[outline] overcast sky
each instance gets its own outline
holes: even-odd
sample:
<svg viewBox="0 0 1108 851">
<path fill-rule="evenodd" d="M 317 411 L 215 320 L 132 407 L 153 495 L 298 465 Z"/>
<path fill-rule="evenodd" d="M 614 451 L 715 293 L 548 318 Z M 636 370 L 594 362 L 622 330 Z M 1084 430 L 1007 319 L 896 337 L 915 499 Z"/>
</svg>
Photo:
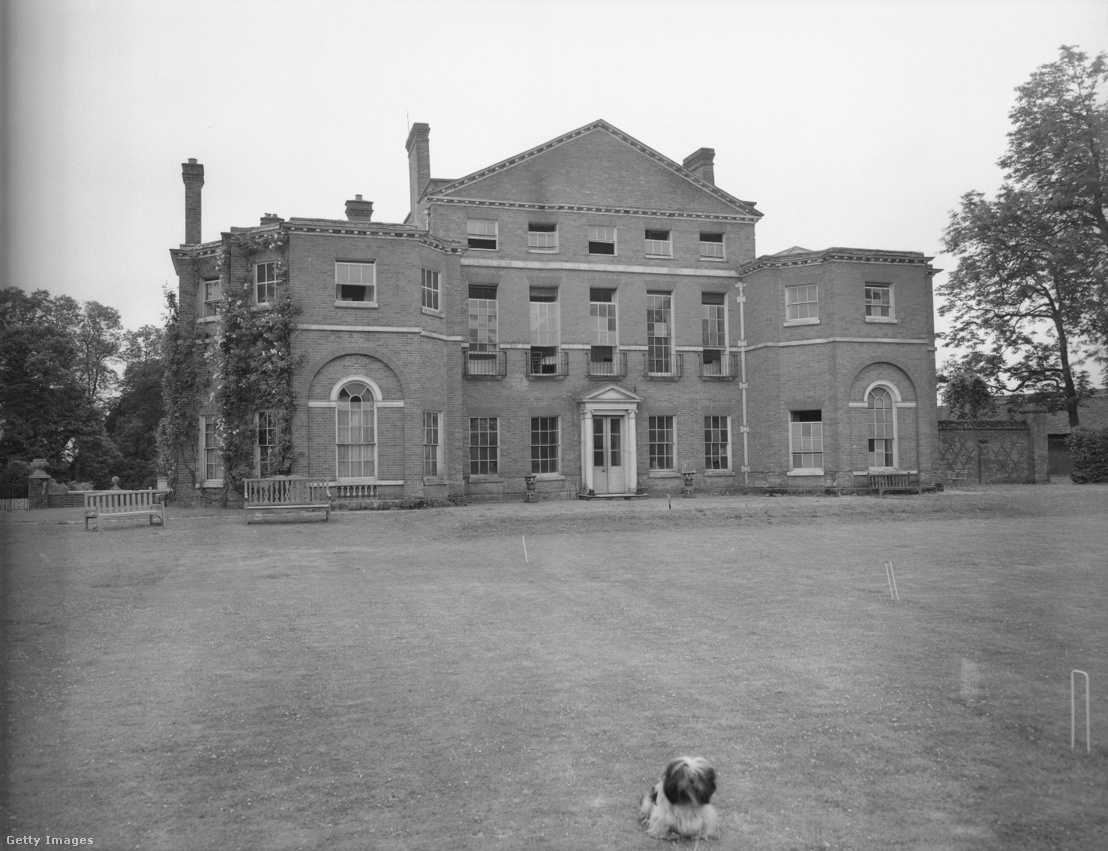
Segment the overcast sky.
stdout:
<svg viewBox="0 0 1108 851">
<path fill-rule="evenodd" d="M 350 0 L 7 0 L 6 226 L 5 283 L 113 305 L 129 328 L 161 321 L 164 284 L 176 285 L 168 250 L 184 240 L 182 162 L 193 156 L 204 164 L 203 240 L 213 240 L 231 226 L 255 225 L 262 214 L 344 218 L 344 202 L 358 193 L 375 203 L 375 220 L 400 223 L 409 211 L 405 139 L 411 122 L 429 123 L 432 177 L 457 178 L 601 118 L 677 162 L 701 146 L 714 148 L 716 183 L 765 213 L 757 229 L 757 253 L 836 246 L 924 251 L 949 270 L 953 261 L 939 254 L 942 231 L 964 191 L 996 191 L 1016 87 L 1070 43 L 1091 54 L 1108 49 L 1108 0 L 889 0 L 827 0 L 630 2 L 549 0 L 361 2 Z"/>
</svg>

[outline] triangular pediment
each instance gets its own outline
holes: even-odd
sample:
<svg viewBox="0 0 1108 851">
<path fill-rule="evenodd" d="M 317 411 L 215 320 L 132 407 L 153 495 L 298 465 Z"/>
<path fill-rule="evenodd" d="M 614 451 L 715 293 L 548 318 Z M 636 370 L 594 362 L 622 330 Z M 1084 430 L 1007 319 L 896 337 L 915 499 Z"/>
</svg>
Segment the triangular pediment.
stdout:
<svg viewBox="0 0 1108 851">
<path fill-rule="evenodd" d="M 543 207 L 651 212 L 681 211 L 686 214 L 735 217 L 756 221 L 762 214 L 750 203 L 732 196 L 682 166 L 601 120 L 566 134 L 530 150 L 435 189 L 429 196 L 434 200 L 499 202 Z"/>
<path fill-rule="evenodd" d="M 582 405 L 605 404 L 614 404 L 624 406 L 637 406 L 644 398 L 615 384 L 610 384 L 597 389 L 581 397 L 578 401 Z"/>
</svg>

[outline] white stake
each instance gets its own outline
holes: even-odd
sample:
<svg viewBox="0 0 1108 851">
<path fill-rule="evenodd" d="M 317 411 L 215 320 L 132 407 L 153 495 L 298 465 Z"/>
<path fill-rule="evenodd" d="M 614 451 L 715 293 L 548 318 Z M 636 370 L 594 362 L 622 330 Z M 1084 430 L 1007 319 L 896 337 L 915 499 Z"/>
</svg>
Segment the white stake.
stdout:
<svg viewBox="0 0 1108 851">
<path fill-rule="evenodd" d="M 525 563 L 529 563 L 527 549 L 526 545 L 525 536 L 521 536 L 525 558 Z"/>
<path fill-rule="evenodd" d="M 1071 672 L 1071 750 L 1075 749 L 1076 735 L 1076 679 L 1078 675 L 1084 677 L 1085 693 L 1085 737 L 1087 754 L 1091 752 L 1089 706 L 1089 677 L 1086 672 L 1075 669 Z"/>
<path fill-rule="evenodd" d="M 886 561 L 885 563 L 891 599 L 895 601 L 899 601 L 898 593 L 895 580 L 895 574 L 893 570 L 893 566 L 891 561 Z"/>
</svg>

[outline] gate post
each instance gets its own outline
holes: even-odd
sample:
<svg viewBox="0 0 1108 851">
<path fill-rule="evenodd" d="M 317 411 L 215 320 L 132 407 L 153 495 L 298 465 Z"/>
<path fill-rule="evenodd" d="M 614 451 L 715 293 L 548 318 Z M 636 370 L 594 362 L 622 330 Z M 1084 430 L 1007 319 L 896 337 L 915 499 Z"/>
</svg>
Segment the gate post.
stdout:
<svg viewBox="0 0 1108 851">
<path fill-rule="evenodd" d="M 1049 468 L 1048 414 L 1044 409 L 1023 409 L 1018 412 L 1025 417 L 1028 427 L 1028 444 L 1029 481 L 1033 483 L 1044 483 L 1050 481 Z"/>
</svg>

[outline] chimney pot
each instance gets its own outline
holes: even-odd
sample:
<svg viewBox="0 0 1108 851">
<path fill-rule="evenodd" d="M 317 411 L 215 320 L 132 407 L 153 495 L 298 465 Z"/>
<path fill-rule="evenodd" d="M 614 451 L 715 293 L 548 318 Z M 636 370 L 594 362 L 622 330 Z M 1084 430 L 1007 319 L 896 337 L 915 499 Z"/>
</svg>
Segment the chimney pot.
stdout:
<svg viewBox="0 0 1108 851">
<path fill-rule="evenodd" d="M 260 219 L 260 223 L 262 226 L 280 223 L 284 220 L 276 214 L 270 213 L 265 213 Z"/>
</svg>

